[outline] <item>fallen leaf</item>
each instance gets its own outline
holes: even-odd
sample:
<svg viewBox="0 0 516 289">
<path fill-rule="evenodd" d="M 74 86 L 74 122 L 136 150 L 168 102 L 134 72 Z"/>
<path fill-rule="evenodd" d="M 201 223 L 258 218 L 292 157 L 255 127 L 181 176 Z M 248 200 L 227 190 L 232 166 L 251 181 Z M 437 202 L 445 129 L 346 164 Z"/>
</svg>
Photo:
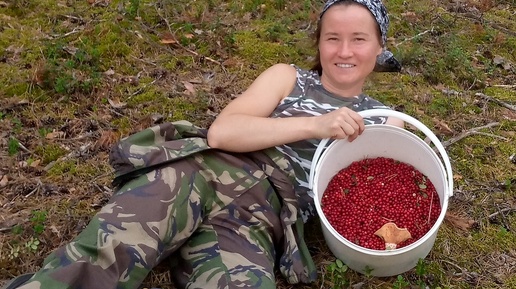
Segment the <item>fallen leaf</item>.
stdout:
<svg viewBox="0 0 516 289">
<path fill-rule="evenodd" d="M 44 137 L 47 139 L 60 139 L 65 138 L 66 134 L 65 132 L 61 131 L 54 131 L 49 133 Z"/>
<path fill-rule="evenodd" d="M 449 222 L 451 225 L 461 230 L 466 231 L 467 231 L 473 228 L 473 227 L 477 225 L 477 222 L 474 220 L 461 217 L 449 212 L 447 212 L 445 216 L 445 221 Z"/>
<path fill-rule="evenodd" d="M 187 82 L 189 82 L 193 84 L 202 84 L 203 82 L 203 80 L 201 78 L 197 77 L 192 79 L 191 79 Z"/>
<path fill-rule="evenodd" d="M 5 187 L 8 183 L 9 180 L 7 175 L 3 175 L 1 179 L 0 180 L 0 187 Z"/>
<path fill-rule="evenodd" d="M 55 225 L 51 225 L 50 227 L 51 231 L 57 235 L 59 239 L 61 236 L 60 232 Z"/>
<path fill-rule="evenodd" d="M 418 17 L 416 13 L 411 11 L 410 12 L 406 12 L 401 14 L 406 20 L 410 22 L 414 22 L 418 20 Z"/>
<path fill-rule="evenodd" d="M 103 73 L 105 74 L 103 75 L 110 76 L 111 76 L 115 74 L 115 71 L 114 70 L 110 68 L 111 69 L 109 69 Z"/>
<path fill-rule="evenodd" d="M 192 95 L 196 93 L 196 91 L 192 83 L 191 83 L 187 81 L 182 81 L 182 82 L 186 89 L 188 93 L 186 94 L 190 94 Z"/>
<path fill-rule="evenodd" d="M 504 58 L 498 55 L 496 55 L 493 59 L 493 63 L 496 65 L 502 65 L 507 61 Z"/>
<path fill-rule="evenodd" d="M 187 34 L 185 34 L 184 37 L 188 39 L 191 39 L 195 36 L 193 34 L 189 33 Z"/>
<path fill-rule="evenodd" d="M 33 161 L 30 165 L 30 167 L 38 167 L 40 165 L 41 161 L 40 159 Z"/>
<path fill-rule="evenodd" d="M 424 111 L 418 108 L 417 107 L 416 112 L 418 115 L 423 115 L 426 113 Z"/>
<path fill-rule="evenodd" d="M 167 32 L 167 33 L 162 34 L 161 38 L 160 43 L 165 44 L 173 44 L 177 43 L 176 39 L 171 33 Z"/>
<path fill-rule="evenodd" d="M 118 99 L 116 99 L 112 100 L 108 98 L 108 101 L 111 106 L 116 109 L 123 108 L 127 105 L 126 103 L 122 102 Z"/>
<path fill-rule="evenodd" d="M 439 131 L 440 132 L 446 135 L 452 135 L 453 133 L 453 132 L 450 128 L 444 121 L 440 120 L 434 118 L 433 120 L 435 125 L 436 125 Z"/>
<path fill-rule="evenodd" d="M 173 39 L 162 39 L 160 42 L 160 43 L 165 44 L 174 44 L 178 42 Z"/>
<path fill-rule="evenodd" d="M 97 141 L 94 146 L 95 149 L 100 149 L 98 148 L 104 149 L 108 149 L 119 139 L 119 135 L 113 131 L 111 130 L 102 131 L 100 138 Z"/>
</svg>

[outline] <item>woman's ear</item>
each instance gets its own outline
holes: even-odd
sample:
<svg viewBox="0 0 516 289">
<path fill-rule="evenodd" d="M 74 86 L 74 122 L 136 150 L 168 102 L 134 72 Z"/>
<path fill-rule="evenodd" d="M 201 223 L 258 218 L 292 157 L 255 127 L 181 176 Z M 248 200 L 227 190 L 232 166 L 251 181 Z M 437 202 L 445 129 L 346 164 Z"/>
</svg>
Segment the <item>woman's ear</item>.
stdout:
<svg viewBox="0 0 516 289">
<path fill-rule="evenodd" d="M 384 52 L 385 48 L 385 47 L 380 46 L 379 51 L 378 49 L 377 58 L 379 56 Z"/>
</svg>

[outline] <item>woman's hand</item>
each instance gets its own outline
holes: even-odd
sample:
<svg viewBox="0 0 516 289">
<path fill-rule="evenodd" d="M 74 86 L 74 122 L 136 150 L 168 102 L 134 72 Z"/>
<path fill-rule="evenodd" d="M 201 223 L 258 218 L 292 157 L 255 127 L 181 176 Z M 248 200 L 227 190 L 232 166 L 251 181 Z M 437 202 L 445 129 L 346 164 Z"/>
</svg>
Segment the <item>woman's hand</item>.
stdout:
<svg viewBox="0 0 516 289">
<path fill-rule="evenodd" d="M 318 116 L 313 118 L 316 137 L 322 139 L 326 138 L 339 139 L 343 139 L 348 138 L 349 142 L 355 139 L 364 131 L 365 127 L 363 119 L 358 113 L 348 108 L 344 107 L 320 116 Z"/>
</svg>

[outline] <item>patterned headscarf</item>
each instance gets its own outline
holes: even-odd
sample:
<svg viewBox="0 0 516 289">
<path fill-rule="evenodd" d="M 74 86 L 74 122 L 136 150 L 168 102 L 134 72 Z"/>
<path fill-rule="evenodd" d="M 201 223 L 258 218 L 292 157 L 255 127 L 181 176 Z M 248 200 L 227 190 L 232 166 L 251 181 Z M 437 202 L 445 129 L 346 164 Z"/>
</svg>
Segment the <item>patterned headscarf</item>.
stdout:
<svg viewBox="0 0 516 289">
<path fill-rule="evenodd" d="M 389 20 L 386 7 L 384 5 L 381 0 L 351 0 L 357 3 L 361 4 L 367 8 L 371 12 L 379 26 L 381 34 L 382 41 L 382 45 L 385 46 L 387 39 L 387 33 L 389 24 Z M 319 19 L 321 19 L 324 13 L 333 5 L 344 0 L 328 0 L 324 6 L 320 15 Z"/>
</svg>

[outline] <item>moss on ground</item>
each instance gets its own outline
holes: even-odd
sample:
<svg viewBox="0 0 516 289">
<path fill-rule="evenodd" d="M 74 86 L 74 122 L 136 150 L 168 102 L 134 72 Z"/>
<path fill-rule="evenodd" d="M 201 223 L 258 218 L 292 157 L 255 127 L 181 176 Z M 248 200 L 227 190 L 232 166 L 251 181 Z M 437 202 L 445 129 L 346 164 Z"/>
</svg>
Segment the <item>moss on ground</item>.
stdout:
<svg viewBox="0 0 516 289">
<path fill-rule="evenodd" d="M 37 269 L 50 251 L 74 237 L 107 200 L 112 174 L 107 155 L 110 146 L 120 138 L 161 121 L 187 120 L 206 128 L 225 104 L 242 92 L 261 71 L 277 62 L 294 63 L 308 69 L 314 49 L 311 45 L 310 34 L 315 28 L 320 1 L 260 0 L 227 1 L 215 0 L 191 1 L 141 0 L 87 1 L 15 0 L 0 3 L 0 72 L 0 185 L 0 221 L 0 243 L 0 282 L 24 272 Z M 450 200 L 449 213 L 475 222 L 476 226 L 462 229 L 447 219 L 440 227 L 433 250 L 418 267 L 398 276 L 379 278 L 359 274 L 351 270 L 332 271 L 335 259 L 325 244 L 317 220 L 308 226 L 311 233 L 307 238 L 321 278 L 315 283 L 298 288 L 333 288 L 339 284 L 366 288 L 515 288 L 516 282 L 514 275 L 516 214 L 508 209 L 516 207 L 516 140 L 516 111 L 505 106 L 516 105 L 516 66 L 515 1 L 414 1 L 388 0 L 387 5 L 392 15 L 388 46 L 403 64 L 402 73 L 374 74 L 366 85 L 368 94 L 399 110 L 418 118 L 446 142 L 474 128 L 499 123 L 471 134 L 446 146 L 454 170 L 455 194 Z M 160 266 L 144 281 L 147 287 L 172 288 L 165 267 Z M 278 277 L 278 289 L 293 288 Z M 46 212 L 45 217 L 36 218 L 33 212 Z M 6 185 L 1 184 L 3 175 L 9 176 Z"/>
</svg>

